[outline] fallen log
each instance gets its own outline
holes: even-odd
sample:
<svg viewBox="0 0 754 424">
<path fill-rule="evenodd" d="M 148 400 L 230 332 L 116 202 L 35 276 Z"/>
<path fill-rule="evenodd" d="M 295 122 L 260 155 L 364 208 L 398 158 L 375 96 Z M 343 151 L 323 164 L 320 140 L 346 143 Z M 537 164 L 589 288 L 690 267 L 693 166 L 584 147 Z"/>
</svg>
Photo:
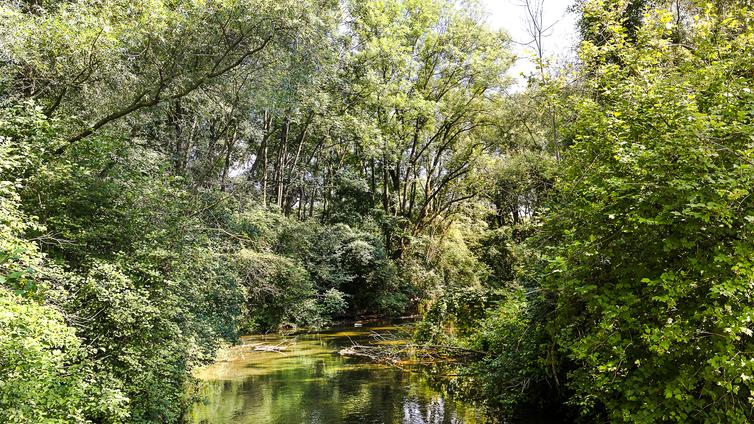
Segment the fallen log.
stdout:
<svg viewBox="0 0 754 424">
<path fill-rule="evenodd" d="M 278 345 L 257 345 L 253 347 L 254 352 L 255 351 L 270 352 L 274 352 L 281 353 L 287 351 L 287 347 Z"/>
<path fill-rule="evenodd" d="M 364 357 L 376 362 L 391 364 L 431 364 L 439 362 L 460 362 L 485 355 L 484 352 L 477 351 L 460 347 L 439 345 L 420 345 L 411 343 L 407 343 L 398 345 L 362 345 L 353 343 L 352 346 L 342 348 L 338 353 L 343 356 Z"/>
</svg>

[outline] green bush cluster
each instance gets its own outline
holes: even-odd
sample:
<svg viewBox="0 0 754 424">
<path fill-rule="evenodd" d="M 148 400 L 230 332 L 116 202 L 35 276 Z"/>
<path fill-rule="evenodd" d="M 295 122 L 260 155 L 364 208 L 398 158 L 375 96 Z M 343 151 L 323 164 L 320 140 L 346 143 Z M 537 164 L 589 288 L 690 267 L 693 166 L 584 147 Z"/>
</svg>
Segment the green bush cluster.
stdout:
<svg viewBox="0 0 754 424">
<path fill-rule="evenodd" d="M 0 389 L 3 410 L 10 422 L 128 421 L 141 422 L 178 422 L 189 404 L 190 369 L 212 359 L 221 341 L 233 342 L 240 331 L 266 331 L 297 327 L 321 328 L 341 316 L 375 313 L 400 314 L 410 306 L 409 296 L 378 236 L 342 223 L 330 224 L 292 219 L 274 211 L 251 208 L 241 214 L 232 210 L 237 204 L 209 193 L 189 193 L 181 179 L 162 173 L 162 159 L 116 138 L 94 138 L 74 148 L 77 160 L 42 161 L 48 141 L 55 136 L 57 122 L 46 118 L 34 104 L 14 103 L 3 109 L 0 171 L 2 175 L 0 283 L 2 287 L 3 347 L 2 372 L 10 373 Z M 199 195 L 211 207 L 198 213 L 188 213 Z M 31 389 L 34 384 L 50 403 L 42 404 Z M 39 381 L 11 377 L 38 373 Z M 116 150 L 120 157 L 115 163 L 111 156 Z M 28 343 L 28 350 L 13 350 Z"/>
<path fill-rule="evenodd" d="M 8 422 L 117 422 L 121 421 L 160 422 L 180 420 L 187 404 L 186 392 L 192 366 L 211 359 L 220 339 L 234 340 L 244 296 L 234 276 L 226 272 L 227 260 L 208 237 L 175 234 L 176 225 L 198 226 L 197 220 L 181 218 L 183 203 L 164 203 L 163 198 L 184 195 L 158 176 L 135 172 L 131 166 L 143 166 L 142 171 L 151 169 L 143 162 L 120 164 L 111 170 L 121 178 L 94 176 L 90 170 L 101 166 L 105 153 L 79 150 L 81 162 L 43 166 L 38 161 L 56 123 L 45 118 L 33 104 L 9 104 L 2 122 L 2 203 L 0 278 L 2 285 L 3 348 L 1 372 L 5 373 L 0 391 L 0 409 Z"/>
<path fill-rule="evenodd" d="M 7 422 L 61 423 L 80 422 L 96 417 L 105 421 L 119 421 L 127 417 L 128 400 L 121 392 L 110 387 L 107 380 L 93 371 L 94 367 L 87 348 L 77 336 L 75 328 L 67 325 L 61 313 L 51 307 L 17 296 L 5 288 L 0 288 L 0 406 L 0 420 Z"/>
<path fill-rule="evenodd" d="M 234 261 L 236 272 L 242 277 L 242 285 L 248 289 L 247 325 L 249 330 L 267 331 L 285 327 L 304 327 L 319 328 L 331 322 L 335 318 L 371 314 L 398 315 L 411 306 L 409 290 L 399 277 L 394 262 L 388 258 L 379 235 L 341 223 L 321 223 L 313 220 L 299 221 L 271 211 L 251 210 L 233 217 L 231 227 L 242 236 L 253 250 L 248 249 L 237 252 Z"/>
<path fill-rule="evenodd" d="M 585 42 L 581 50 L 598 75 L 591 83 L 601 92 L 600 100 L 585 99 L 579 102 L 578 117 L 572 128 L 574 143 L 570 150 L 561 183 L 559 201 L 544 229 L 557 238 L 547 259 L 545 287 L 556 295 L 553 318 L 548 327 L 564 361 L 572 364 L 566 385 L 574 392 L 568 401 L 584 414 L 602 416 L 613 421 L 644 422 L 750 422 L 754 411 L 751 312 L 752 239 L 754 204 L 749 196 L 754 178 L 752 170 L 752 78 L 750 65 L 753 52 L 750 3 L 732 2 L 715 9 L 700 3 L 692 31 L 685 36 L 693 51 L 673 45 L 674 28 L 669 11 L 654 9 L 637 33 L 637 43 L 629 43 L 623 30 L 615 30 L 601 47 Z M 600 58 L 609 53 L 621 65 L 604 63 Z M 634 72 L 634 64 L 641 64 L 641 75 Z"/>
<path fill-rule="evenodd" d="M 626 18 L 628 1 L 586 1 L 579 4 L 588 36 L 580 46 L 584 94 L 564 100 L 575 113 L 565 132 L 568 147 L 544 211 L 527 239 L 506 243 L 517 255 L 501 253 L 502 240 L 479 250 L 481 261 L 493 260 L 492 276 L 513 276 L 505 297 L 477 321 L 477 329 L 455 342 L 487 353 L 484 359 L 467 366 L 481 384 L 473 390 L 490 404 L 517 416 L 530 409 L 547 409 L 566 419 L 584 422 L 687 423 L 748 423 L 754 418 L 752 312 L 752 244 L 754 204 L 750 195 L 754 176 L 751 63 L 754 52 L 751 5 L 746 2 L 689 2 L 675 11 L 662 2 L 646 2 L 639 24 Z M 490 239 L 501 240 L 502 233 L 495 229 Z M 452 296 L 438 305 L 453 304 Z"/>
</svg>

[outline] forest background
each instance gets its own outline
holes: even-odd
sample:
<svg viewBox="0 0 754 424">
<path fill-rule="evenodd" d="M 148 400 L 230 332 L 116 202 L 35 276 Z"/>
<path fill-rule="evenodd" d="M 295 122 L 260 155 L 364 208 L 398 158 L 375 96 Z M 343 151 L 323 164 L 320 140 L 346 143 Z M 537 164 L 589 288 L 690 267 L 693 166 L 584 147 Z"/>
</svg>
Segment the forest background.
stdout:
<svg viewBox="0 0 754 424">
<path fill-rule="evenodd" d="M 192 398 L 192 368 L 211 361 L 217 348 L 244 333 L 322 327 L 345 316 L 422 314 L 414 335 L 417 342 L 451 344 L 485 353 L 469 365 L 465 391 L 488 407 L 513 416 L 536 409 L 557 410 L 565 419 L 589 422 L 748 422 L 754 417 L 752 315 L 754 108 L 754 11 L 748 1 L 577 0 L 572 6 L 579 25 L 578 57 L 570 64 L 555 63 L 543 53 L 547 26 L 540 0 L 526 3 L 536 64 L 523 89 L 512 90 L 508 70 L 514 62 L 509 36 L 484 24 L 486 13 L 477 3 L 442 0 L 137 0 L 3 0 L 0 9 L 0 419 L 5 422 L 179 422 Z"/>
</svg>

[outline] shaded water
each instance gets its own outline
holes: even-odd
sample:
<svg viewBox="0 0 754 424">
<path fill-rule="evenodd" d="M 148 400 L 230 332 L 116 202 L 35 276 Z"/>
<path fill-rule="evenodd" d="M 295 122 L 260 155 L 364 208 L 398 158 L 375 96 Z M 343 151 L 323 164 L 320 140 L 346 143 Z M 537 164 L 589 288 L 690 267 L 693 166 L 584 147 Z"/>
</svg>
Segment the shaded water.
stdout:
<svg viewBox="0 0 754 424">
<path fill-rule="evenodd" d="M 390 327 L 364 327 L 328 331 L 291 337 L 269 336 L 256 336 L 243 339 L 246 346 L 233 348 L 218 362 L 199 371 L 197 375 L 204 383 L 202 393 L 204 400 L 193 407 L 188 421 L 192 423 L 284 424 L 338 424 L 342 423 L 389 424 L 488 424 L 494 422 L 471 405 L 455 400 L 431 387 L 421 373 L 403 371 L 358 359 L 340 356 L 337 350 L 354 342 L 370 343 L 370 330 L 391 331 Z M 254 351 L 253 346 L 260 343 L 271 345 L 285 344 L 289 348 L 283 353 Z"/>
</svg>

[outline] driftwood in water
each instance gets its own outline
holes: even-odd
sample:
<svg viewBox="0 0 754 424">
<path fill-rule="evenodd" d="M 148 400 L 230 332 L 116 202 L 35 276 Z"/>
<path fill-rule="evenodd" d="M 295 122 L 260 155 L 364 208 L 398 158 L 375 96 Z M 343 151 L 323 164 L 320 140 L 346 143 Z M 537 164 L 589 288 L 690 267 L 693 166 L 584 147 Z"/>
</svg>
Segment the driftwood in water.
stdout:
<svg viewBox="0 0 754 424">
<path fill-rule="evenodd" d="M 367 346 L 354 344 L 352 346 L 344 348 L 339 351 L 339 354 L 343 356 L 364 357 L 368 358 L 375 361 L 383 357 L 379 353 L 377 348 L 373 346 Z"/>
<path fill-rule="evenodd" d="M 385 335 L 373 332 L 371 337 L 377 342 L 381 342 L 386 344 L 375 344 L 363 345 L 352 342 L 351 346 L 340 349 L 339 354 L 344 356 L 363 357 L 377 362 L 395 365 L 404 364 L 430 364 L 440 362 L 459 362 L 484 356 L 485 352 L 454 346 L 427 344 L 417 344 L 403 341 L 392 334 Z"/>
<path fill-rule="evenodd" d="M 379 346 L 354 344 L 339 351 L 340 355 L 346 356 L 365 357 L 378 362 L 399 363 L 397 362 L 428 363 L 437 362 L 438 360 L 447 361 L 457 361 L 484 356 L 484 352 L 477 351 L 454 346 L 434 345 L 420 345 L 409 343 L 401 345 Z"/>
<path fill-rule="evenodd" d="M 275 352 L 279 353 L 285 351 L 286 349 L 285 347 L 277 346 L 259 345 L 261 346 L 257 346 L 253 349 L 256 351 Z"/>
<path fill-rule="evenodd" d="M 271 352 L 282 353 L 288 350 L 288 346 L 280 344 L 276 345 L 268 345 L 260 343 L 252 344 L 248 345 L 250 347 L 255 351 L 266 352 Z"/>
</svg>

